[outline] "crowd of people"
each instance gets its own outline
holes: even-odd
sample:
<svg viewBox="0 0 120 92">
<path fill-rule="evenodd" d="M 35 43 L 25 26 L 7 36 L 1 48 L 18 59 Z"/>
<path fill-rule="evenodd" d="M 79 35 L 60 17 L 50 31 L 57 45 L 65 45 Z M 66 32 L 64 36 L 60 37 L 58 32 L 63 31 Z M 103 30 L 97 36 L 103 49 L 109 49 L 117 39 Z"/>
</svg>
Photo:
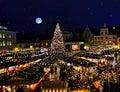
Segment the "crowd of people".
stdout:
<svg viewBox="0 0 120 92">
<path fill-rule="evenodd" d="M 10 66 L 18 65 L 19 64 L 23 64 L 29 62 L 31 62 L 32 58 L 31 60 L 31 53 L 10 53 L 12 54 L 7 54 L 0 56 L 0 68 L 3 69 L 1 68 L 6 68 Z"/>
<path fill-rule="evenodd" d="M 0 59 L 0 67 L 6 67 L 10 66 L 10 64 L 14 63 L 16 64 L 21 63 L 30 62 L 34 60 L 38 59 L 42 57 L 42 60 L 39 62 L 32 64 L 30 64 L 30 66 L 24 68 L 19 71 L 16 71 L 15 73 L 2 77 L 0 77 L 0 82 L 8 82 L 9 79 L 13 77 L 18 77 L 22 78 L 27 81 L 38 81 L 44 74 L 44 68 L 47 68 L 54 64 L 55 62 L 58 63 L 61 69 L 60 72 L 60 79 L 66 81 L 68 81 L 68 84 L 71 90 L 78 89 L 87 89 L 92 90 L 97 89 L 94 84 L 95 81 L 99 81 L 100 85 L 98 86 L 102 89 L 105 90 L 105 84 L 107 82 L 112 83 L 112 84 L 120 82 L 120 68 L 119 70 L 120 65 L 120 61 L 116 61 L 117 64 L 113 67 L 111 62 L 107 60 L 106 58 L 105 55 L 111 55 L 117 53 L 117 52 L 109 50 L 104 50 L 106 51 L 102 51 L 101 54 L 97 54 L 92 52 L 80 52 L 72 56 L 66 56 L 62 57 L 62 61 L 59 61 L 57 57 L 46 55 L 40 56 L 35 53 L 37 55 L 33 56 L 33 51 L 32 53 L 21 53 L 6 55 L 1 56 Z M 91 60 L 86 60 L 89 58 L 98 60 L 97 63 L 93 62 L 89 61 Z M 82 68 L 80 70 L 76 70 L 73 66 L 80 67 Z M 106 59 L 104 62 L 98 62 L 102 58 Z M 73 65 L 71 66 L 73 67 L 68 66 L 68 64 Z M 113 55 L 116 57 L 117 57 L 118 53 L 117 55 Z M 85 57 L 85 59 L 81 58 L 84 57 Z M 6 62 L 9 62 L 7 65 Z M 105 92 L 107 91 L 103 91 Z M 68 68 L 69 67 L 71 68 Z"/>
<path fill-rule="evenodd" d="M 27 67 L 20 69 L 22 70 L 16 71 L 13 73 L 6 76 L 4 76 L 0 78 L 0 82 L 4 82 L 2 81 L 7 82 L 8 82 L 9 79 L 13 77 L 14 77 L 18 78 L 16 77 L 21 78 L 26 81 L 37 81 L 45 74 L 44 69 L 46 67 L 48 67 L 55 62 L 55 58 L 53 57 L 47 57 L 38 62 L 31 64 Z"/>
<path fill-rule="evenodd" d="M 104 52 L 103 50 L 101 54 L 100 54 L 85 52 L 80 52 L 76 54 L 72 57 L 71 56 L 68 60 L 70 64 L 71 62 L 74 66 L 81 67 L 81 69 L 80 70 L 76 70 L 72 67 L 71 71 L 67 71 L 67 69 L 62 71 L 61 74 L 61 75 L 65 75 L 61 79 L 65 79 L 68 80 L 68 81 L 70 85 L 69 85 L 71 89 L 71 90 L 80 89 L 98 90 L 99 89 L 95 87 L 94 83 L 95 81 L 99 81 L 99 87 L 100 87 L 98 92 L 100 92 L 100 90 L 103 90 L 103 92 L 107 92 L 109 91 L 107 90 L 112 90 L 108 92 L 119 92 L 118 91 L 119 88 L 120 90 L 120 68 L 119 70 L 120 65 L 120 61 L 116 60 L 116 62 L 117 64 L 113 67 L 112 63 L 114 58 L 116 58 L 119 55 L 119 53 L 115 51 L 109 50 L 105 50 Z M 97 61 L 98 59 L 97 63 L 91 64 L 91 62 L 92 61 L 86 60 L 87 58 L 93 58 L 90 60 L 92 60 L 94 57 Z M 108 61 L 106 57 L 104 56 L 106 55 L 112 55 L 114 56 L 113 57 L 113 58 L 110 58 L 112 59 Z M 101 56 L 103 60 L 103 57 L 105 61 L 104 62 L 100 62 L 98 64 L 98 60 L 99 61 L 101 61 Z M 108 87 L 106 87 L 106 84 L 108 81 L 109 83 Z M 81 59 L 81 57 L 85 57 L 86 59 L 84 60 L 85 59 Z M 116 56 L 112 54 L 118 53 Z M 117 87 L 116 89 L 116 84 L 118 84 Z M 95 91 L 90 91 L 93 92 Z M 76 57 L 77 55 L 77 59 Z"/>
</svg>

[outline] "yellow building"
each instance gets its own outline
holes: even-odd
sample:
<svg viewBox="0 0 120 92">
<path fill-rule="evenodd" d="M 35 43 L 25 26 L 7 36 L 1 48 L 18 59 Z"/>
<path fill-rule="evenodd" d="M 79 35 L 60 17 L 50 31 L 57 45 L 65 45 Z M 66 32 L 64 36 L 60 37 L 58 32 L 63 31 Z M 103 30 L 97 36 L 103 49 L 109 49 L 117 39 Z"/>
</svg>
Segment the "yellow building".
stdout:
<svg viewBox="0 0 120 92">
<path fill-rule="evenodd" d="M 117 45 L 120 50 L 120 37 L 118 37 L 117 40 Z"/>
<path fill-rule="evenodd" d="M 97 45 L 110 46 L 118 44 L 117 43 L 117 35 L 111 34 L 109 33 L 109 29 L 105 27 L 103 28 L 101 28 L 100 31 L 100 35 L 94 36 L 94 45 L 98 46 Z"/>
</svg>

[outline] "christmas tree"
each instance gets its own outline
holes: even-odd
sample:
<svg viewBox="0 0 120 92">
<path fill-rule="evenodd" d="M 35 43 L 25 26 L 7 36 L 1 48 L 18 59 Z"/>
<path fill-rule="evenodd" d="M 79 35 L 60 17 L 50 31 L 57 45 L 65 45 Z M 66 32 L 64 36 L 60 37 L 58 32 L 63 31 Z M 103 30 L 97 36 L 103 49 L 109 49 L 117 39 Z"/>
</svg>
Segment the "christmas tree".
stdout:
<svg viewBox="0 0 120 92">
<path fill-rule="evenodd" d="M 50 54 L 55 56 L 60 57 L 64 55 L 65 55 L 65 48 L 64 44 L 63 37 L 59 24 L 57 23 L 54 33 L 52 41 Z"/>
</svg>

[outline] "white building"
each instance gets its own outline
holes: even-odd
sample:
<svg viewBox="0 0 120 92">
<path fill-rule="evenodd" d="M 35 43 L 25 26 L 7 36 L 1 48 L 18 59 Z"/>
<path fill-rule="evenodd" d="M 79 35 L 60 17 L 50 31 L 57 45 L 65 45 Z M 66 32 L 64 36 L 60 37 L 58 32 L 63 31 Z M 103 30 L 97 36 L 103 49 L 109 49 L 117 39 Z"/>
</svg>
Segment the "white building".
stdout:
<svg viewBox="0 0 120 92">
<path fill-rule="evenodd" d="M 4 25 L 3 26 L 0 22 L 0 50 L 12 50 L 16 44 L 16 32 L 14 31 L 10 31 L 12 30 L 8 27 Z"/>
</svg>

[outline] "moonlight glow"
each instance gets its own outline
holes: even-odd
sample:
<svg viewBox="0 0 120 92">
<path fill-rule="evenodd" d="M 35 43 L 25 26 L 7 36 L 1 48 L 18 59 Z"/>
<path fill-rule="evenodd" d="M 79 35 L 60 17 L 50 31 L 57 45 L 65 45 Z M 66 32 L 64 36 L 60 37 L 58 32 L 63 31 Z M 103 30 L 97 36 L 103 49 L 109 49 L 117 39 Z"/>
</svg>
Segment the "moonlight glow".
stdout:
<svg viewBox="0 0 120 92">
<path fill-rule="evenodd" d="M 37 24 L 41 24 L 42 23 L 42 19 L 40 18 L 36 18 L 35 21 Z"/>
</svg>

